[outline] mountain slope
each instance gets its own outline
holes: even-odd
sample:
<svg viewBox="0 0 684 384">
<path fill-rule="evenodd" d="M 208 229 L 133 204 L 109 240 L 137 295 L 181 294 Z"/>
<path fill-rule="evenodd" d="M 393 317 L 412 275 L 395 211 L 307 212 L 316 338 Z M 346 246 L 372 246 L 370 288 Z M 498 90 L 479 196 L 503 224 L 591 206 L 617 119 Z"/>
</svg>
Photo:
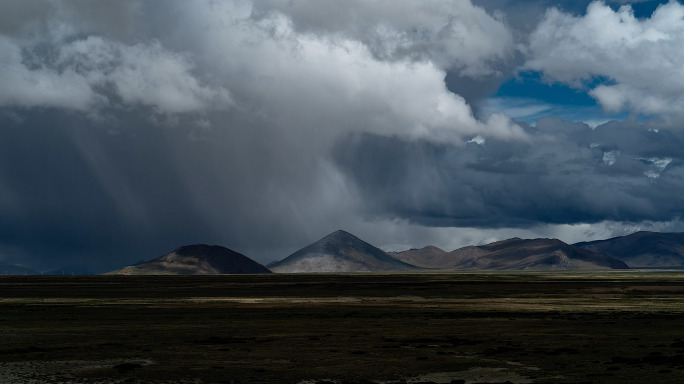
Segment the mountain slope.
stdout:
<svg viewBox="0 0 684 384">
<path fill-rule="evenodd" d="M 514 238 L 476 247 L 485 253 L 474 257 L 465 257 L 461 265 L 476 269 L 539 270 L 565 270 L 588 269 L 628 269 L 627 265 L 618 259 L 569 245 L 557 239 L 524 239 Z M 458 256 L 463 255 L 462 249 L 452 252 Z"/>
<path fill-rule="evenodd" d="M 297 251 L 286 258 L 270 265 L 272 271 L 280 273 L 315 273 L 338 272 L 370 272 L 393 271 L 404 271 L 413 270 L 419 268 L 393 258 L 381 250 L 344 231 L 339 230 L 326 236 L 320 240 Z"/>
<path fill-rule="evenodd" d="M 252 274 L 271 273 L 266 267 L 239 253 L 224 247 L 199 244 L 180 247 L 174 251 L 145 263 L 134 266 L 129 266 L 119 270 L 108 273 L 111 274 L 135 275 L 158 274 L 196 275 L 211 274 Z"/>
<path fill-rule="evenodd" d="M 427 246 L 420 249 L 411 249 L 406 251 L 396 252 L 387 252 L 387 254 L 403 262 L 417 266 L 427 268 L 439 268 L 439 266 L 448 264 L 451 258 L 448 252 L 434 246 Z"/>
<path fill-rule="evenodd" d="M 663 233 L 641 231 L 629 235 L 602 240 L 578 243 L 575 246 L 585 249 L 606 254 L 619 259 L 626 263 L 631 267 L 684 267 L 684 233 Z"/>
<path fill-rule="evenodd" d="M 612 257 L 572 246 L 556 239 L 524 239 L 514 238 L 480 246 L 467 246 L 451 252 L 437 252 L 438 248 L 415 250 L 390 254 L 401 260 L 406 261 L 410 260 L 412 264 L 426 268 L 450 270 L 573 270 L 582 269 L 621 269 L 628 268 L 626 264 Z"/>
</svg>

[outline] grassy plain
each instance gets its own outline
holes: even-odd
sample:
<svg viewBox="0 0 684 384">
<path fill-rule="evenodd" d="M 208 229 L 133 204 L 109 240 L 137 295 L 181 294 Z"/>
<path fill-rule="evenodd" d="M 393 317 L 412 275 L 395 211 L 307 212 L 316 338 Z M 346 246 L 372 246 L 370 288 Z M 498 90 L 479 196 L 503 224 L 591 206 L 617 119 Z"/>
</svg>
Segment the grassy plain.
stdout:
<svg viewBox="0 0 684 384">
<path fill-rule="evenodd" d="M 0 277 L 0 383 L 477 383 L 671 383 L 684 381 L 684 272 L 610 272 L 602 273 L 506 273 L 196 276 Z"/>
</svg>

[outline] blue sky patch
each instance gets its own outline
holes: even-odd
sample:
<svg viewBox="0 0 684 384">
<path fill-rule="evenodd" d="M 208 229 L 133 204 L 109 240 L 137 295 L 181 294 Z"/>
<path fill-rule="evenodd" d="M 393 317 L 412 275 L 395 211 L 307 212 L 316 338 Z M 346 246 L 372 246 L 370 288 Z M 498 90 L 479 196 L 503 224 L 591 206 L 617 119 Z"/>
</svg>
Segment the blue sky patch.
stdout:
<svg viewBox="0 0 684 384">
<path fill-rule="evenodd" d="M 596 100 L 587 94 L 587 89 L 574 89 L 566 85 L 559 83 L 549 83 L 544 81 L 540 72 L 532 71 L 522 72 L 517 76 L 502 84 L 498 91 L 494 96 L 497 98 L 515 98 L 536 99 L 547 103 L 556 104 L 580 106 L 593 106 L 597 105 Z M 597 79 L 590 84 L 591 89 L 605 80 Z"/>
<path fill-rule="evenodd" d="M 537 119 L 547 116 L 555 116 L 567 120 L 584 122 L 592 126 L 596 126 L 611 120 L 623 120 L 628 117 L 628 113 L 606 114 L 596 100 L 589 95 L 588 91 L 601 84 L 613 84 L 613 80 L 603 77 L 596 77 L 586 82 L 581 89 L 575 88 L 556 82 L 548 82 L 543 79 L 543 75 L 536 71 L 528 71 L 520 73 L 515 77 L 502 84 L 497 93 L 488 99 L 482 107 L 482 112 L 486 115 L 497 112 L 501 112 L 516 120 L 535 125 Z"/>
<path fill-rule="evenodd" d="M 631 4 L 635 17 L 640 18 L 646 18 L 650 17 L 655 10 L 659 5 L 668 3 L 668 1 L 660 0 L 653 0 L 651 1 L 647 1 L 639 2 Z M 611 4 L 614 6 L 615 8 L 615 4 Z"/>
</svg>

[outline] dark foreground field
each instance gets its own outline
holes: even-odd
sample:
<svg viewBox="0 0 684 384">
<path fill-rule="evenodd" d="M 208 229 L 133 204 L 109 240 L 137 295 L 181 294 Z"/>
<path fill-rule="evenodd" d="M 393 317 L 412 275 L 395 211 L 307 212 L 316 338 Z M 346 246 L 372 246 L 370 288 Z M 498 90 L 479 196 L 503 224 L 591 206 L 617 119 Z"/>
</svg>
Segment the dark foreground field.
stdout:
<svg viewBox="0 0 684 384">
<path fill-rule="evenodd" d="M 684 273 L 608 273 L 600 275 L 580 274 L 475 274 L 202 276 L 0 277 L 0 383 L 487 383 L 667 383 L 684 382 Z"/>
</svg>

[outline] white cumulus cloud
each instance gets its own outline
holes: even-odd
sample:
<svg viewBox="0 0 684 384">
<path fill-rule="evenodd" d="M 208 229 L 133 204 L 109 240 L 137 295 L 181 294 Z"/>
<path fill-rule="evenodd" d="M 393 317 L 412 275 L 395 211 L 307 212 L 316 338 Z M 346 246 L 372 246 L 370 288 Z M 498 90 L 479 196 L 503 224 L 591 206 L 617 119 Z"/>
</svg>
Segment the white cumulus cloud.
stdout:
<svg viewBox="0 0 684 384">
<path fill-rule="evenodd" d="M 66 42 L 58 40 L 29 41 L 0 36 L 0 61 L 4 69 L 0 73 L 0 106 L 41 107 L 53 107 L 85 111 L 111 105 L 117 97 L 126 105 L 142 105 L 154 108 L 158 113 L 173 113 L 200 112 L 213 108 L 224 108 L 233 104 L 229 93 L 224 87 L 215 87 L 205 84 L 194 75 L 192 62 L 184 55 L 167 50 L 157 40 L 130 45 L 96 36 L 91 36 Z"/>
<path fill-rule="evenodd" d="M 488 14 L 483 8 L 473 5 L 471 1 L 429 0 L 424 1 L 402 0 L 349 0 L 342 4 L 335 0 L 325 0 L 305 1 L 268 0 L 255 2 L 256 11 L 266 14 L 276 11 L 289 16 L 299 31 L 327 35 L 331 35 L 363 42 L 376 58 L 393 61 L 398 59 L 429 60 L 441 68 L 459 70 L 463 75 L 476 77 L 497 74 L 496 64 L 510 57 L 514 51 L 514 40 L 511 31 L 499 17 Z"/>
<path fill-rule="evenodd" d="M 524 67 L 528 69 L 542 71 L 548 79 L 580 87 L 584 84 L 590 84 L 598 77 L 608 80 L 590 90 L 590 94 L 609 112 L 625 110 L 647 114 L 684 114 L 684 57 L 684 5 L 675 1 L 659 6 L 649 18 L 636 18 L 630 5 L 623 5 L 616 11 L 602 2 L 596 1 L 589 5 L 585 15 L 577 17 L 554 8 L 548 10 L 542 21 L 530 37 L 528 60 Z"/>
</svg>

